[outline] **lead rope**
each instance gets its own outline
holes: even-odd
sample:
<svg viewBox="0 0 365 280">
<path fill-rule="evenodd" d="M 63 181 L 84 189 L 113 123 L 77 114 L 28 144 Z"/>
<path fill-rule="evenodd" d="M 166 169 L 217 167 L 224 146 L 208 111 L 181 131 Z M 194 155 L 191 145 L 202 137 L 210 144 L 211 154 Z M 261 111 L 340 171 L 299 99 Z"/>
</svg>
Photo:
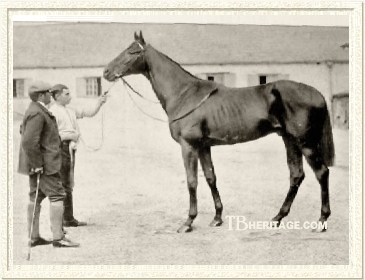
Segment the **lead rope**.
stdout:
<svg viewBox="0 0 365 280">
<path fill-rule="evenodd" d="M 147 101 L 154 104 L 160 104 L 160 102 L 151 100 L 146 98 L 141 94 L 134 89 L 126 80 L 121 77 L 120 78 L 123 82 L 125 87 L 127 85 L 133 92 L 137 94 L 137 96 L 138 96 Z"/>
<path fill-rule="evenodd" d="M 93 147 L 88 146 L 85 142 L 82 136 L 81 131 L 80 132 L 80 138 L 79 138 L 82 143 L 87 150 L 90 151 L 95 152 L 101 149 L 103 145 L 104 141 L 104 117 L 105 111 L 104 113 L 104 109 L 102 106 L 101 111 L 102 109 L 101 124 L 101 128 L 102 126 L 101 133 L 101 141 L 98 147 L 95 148 Z M 80 131 L 80 128 L 79 129 Z"/>
<path fill-rule="evenodd" d="M 143 113 L 145 115 L 155 120 L 162 122 L 167 123 L 167 121 L 156 117 L 152 116 L 145 112 L 140 108 L 132 97 L 127 88 L 127 86 L 134 92 L 138 94 L 138 96 L 139 96 L 150 102 L 158 104 L 159 102 L 152 101 L 145 98 L 137 92 L 122 78 L 121 79 L 122 81 L 127 93 L 132 101 L 139 111 Z"/>
<path fill-rule="evenodd" d="M 98 147 L 94 148 L 87 145 L 82 137 L 82 135 L 79 127 L 80 135 L 80 140 L 86 149 L 89 151 L 95 152 L 101 149 L 103 145 L 104 141 L 104 121 L 105 115 L 104 106 L 102 105 L 101 111 L 102 109 L 101 126 L 102 126 L 101 137 L 102 138 L 100 143 Z M 116 81 L 109 87 L 109 89 L 102 94 L 104 95 L 108 94 L 108 93 L 113 86 L 115 85 Z M 72 153 L 70 153 L 71 155 L 72 157 Z M 70 147 L 71 149 L 71 146 Z"/>
<path fill-rule="evenodd" d="M 132 101 L 139 111 L 140 111 L 145 115 L 157 121 L 164 122 L 162 123 L 167 123 L 167 121 L 156 117 L 152 116 L 145 112 L 140 108 L 132 97 L 127 88 L 127 86 L 135 93 L 140 97 L 150 102 L 155 104 L 159 104 L 159 102 L 150 100 L 146 98 L 135 90 L 134 90 L 132 86 L 121 77 L 119 77 L 122 81 L 127 93 Z M 87 145 L 82 137 L 82 135 L 79 127 L 80 135 L 80 141 L 88 151 L 96 152 L 102 148 L 104 141 L 104 124 L 105 112 L 103 107 L 101 108 L 102 112 L 102 116 L 101 120 L 102 132 L 101 131 L 102 137 L 101 142 L 98 147 L 94 148 Z M 118 81 L 116 80 L 109 88 L 105 93 L 104 91 L 104 95 L 106 95 L 115 84 Z M 71 144 L 70 149 L 71 161 L 73 156 Z"/>
</svg>

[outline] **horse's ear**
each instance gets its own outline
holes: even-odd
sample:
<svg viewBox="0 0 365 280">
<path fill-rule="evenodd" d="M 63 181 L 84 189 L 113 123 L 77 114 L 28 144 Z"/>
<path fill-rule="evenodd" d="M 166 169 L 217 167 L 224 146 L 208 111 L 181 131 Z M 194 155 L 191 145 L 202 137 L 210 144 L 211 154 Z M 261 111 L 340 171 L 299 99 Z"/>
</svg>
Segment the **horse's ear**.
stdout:
<svg viewBox="0 0 365 280">
<path fill-rule="evenodd" d="M 134 32 L 134 38 L 136 41 L 140 39 L 139 38 L 136 32 Z"/>
<path fill-rule="evenodd" d="M 140 31 L 140 37 L 139 35 L 140 41 L 142 44 L 145 44 L 145 41 L 143 37 L 142 31 Z"/>
</svg>

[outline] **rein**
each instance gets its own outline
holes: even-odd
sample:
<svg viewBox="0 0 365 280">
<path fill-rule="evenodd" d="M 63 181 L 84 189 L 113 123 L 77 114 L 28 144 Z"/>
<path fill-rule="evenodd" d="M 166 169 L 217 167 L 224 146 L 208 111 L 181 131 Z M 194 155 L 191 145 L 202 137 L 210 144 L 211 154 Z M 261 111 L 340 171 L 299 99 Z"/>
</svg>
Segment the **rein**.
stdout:
<svg viewBox="0 0 365 280">
<path fill-rule="evenodd" d="M 143 111 L 144 110 L 140 108 L 132 97 L 130 93 L 128 91 L 126 86 L 127 86 L 135 93 L 139 96 L 148 101 L 155 104 L 158 104 L 159 102 L 152 101 L 143 97 L 142 95 L 135 90 L 121 77 L 120 78 L 123 82 L 123 84 L 126 89 L 126 91 L 130 98 L 132 100 L 134 104 L 138 109 L 140 111 L 145 115 L 155 120 L 166 123 L 168 122 L 159 118 L 154 117 Z"/>
</svg>

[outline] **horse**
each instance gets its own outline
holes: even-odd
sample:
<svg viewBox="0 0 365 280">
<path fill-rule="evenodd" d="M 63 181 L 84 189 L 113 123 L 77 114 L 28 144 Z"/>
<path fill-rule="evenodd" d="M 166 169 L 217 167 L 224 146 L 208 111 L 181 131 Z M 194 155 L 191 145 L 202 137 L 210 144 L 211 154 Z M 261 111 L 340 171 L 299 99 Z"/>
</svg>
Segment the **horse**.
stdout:
<svg viewBox="0 0 365 280">
<path fill-rule="evenodd" d="M 167 115 L 171 136 L 181 147 L 190 199 L 190 205 L 188 217 L 178 230 L 179 233 L 192 231 L 192 224 L 197 215 L 197 173 L 199 160 L 212 195 L 215 208 L 215 215 L 209 226 L 221 226 L 223 222 L 222 217 L 223 206 L 216 183 L 216 177 L 211 155 L 211 147 L 218 145 L 231 145 L 255 140 L 274 132 L 282 137 L 286 149 L 287 163 L 290 174 L 290 184 L 288 193 L 278 213 L 271 221 L 277 225 L 288 215 L 292 204 L 305 175 L 303 169 L 303 155 L 315 174 L 321 188 L 321 214 L 318 222 L 324 224 L 331 214 L 329 196 L 329 167 L 333 166 L 335 154 L 331 122 L 325 99 L 319 91 L 308 85 L 288 80 L 281 80 L 251 87 L 231 88 L 215 82 L 201 79 L 191 74 L 170 58 L 146 43 L 140 30 L 139 36 L 135 31 L 133 42 L 104 68 L 103 76 L 109 83 L 129 75 L 141 74 L 148 79 L 158 99 Z M 326 231 L 327 227 L 317 229 L 318 232 Z"/>
</svg>

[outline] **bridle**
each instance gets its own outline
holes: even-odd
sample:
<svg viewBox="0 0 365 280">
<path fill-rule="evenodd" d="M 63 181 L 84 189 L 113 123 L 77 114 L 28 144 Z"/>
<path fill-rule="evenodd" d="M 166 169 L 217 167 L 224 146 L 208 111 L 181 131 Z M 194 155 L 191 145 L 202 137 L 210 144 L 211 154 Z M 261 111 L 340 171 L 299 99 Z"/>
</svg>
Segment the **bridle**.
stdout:
<svg viewBox="0 0 365 280">
<path fill-rule="evenodd" d="M 140 97 L 150 102 L 158 104 L 159 102 L 152 101 L 148 99 L 147 99 L 142 95 L 132 88 L 130 84 L 123 78 L 123 76 L 130 68 L 135 62 L 138 59 L 142 56 L 143 60 L 143 63 L 145 66 L 146 69 L 146 63 L 144 54 L 145 50 L 145 48 L 138 42 L 136 42 L 140 48 L 140 50 L 138 51 L 138 55 L 136 56 L 132 59 L 127 62 L 128 66 L 124 71 L 118 74 L 114 74 L 115 78 L 116 76 L 116 80 L 114 80 L 114 82 L 104 94 L 104 95 L 108 93 L 110 89 L 114 86 L 116 82 L 120 79 L 123 81 L 124 85 L 126 85 L 135 93 Z M 137 53 L 137 51 L 134 52 L 130 54 L 132 54 Z"/>
<path fill-rule="evenodd" d="M 118 74 L 115 74 L 116 77 L 121 79 L 124 80 L 122 77 L 130 68 L 135 62 L 138 59 L 142 56 L 143 60 L 143 64 L 146 65 L 145 56 L 144 57 L 145 49 L 139 42 L 136 42 L 140 48 L 140 50 L 138 51 L 131 52 L 130 54 L 138 53 L 138 55 L 136 56 L 134 56 L 134 58 L 128 61 L 128 67 L 122 72 Z"/>
<path fill-rule="evenodd" d="M 160 102 L 151 100 L 146 98 L 132 87 L 123 77 L 123 74 L 127 72 L 137 59 L 139 59 L 142 55 L 143 59 L 143 63 L 146 69 L 146 63 L 144 55 L 145 49 L 139 42 L 136 42 L 140 48 L 139 52 L 138 50 L 138 55 L 129 61 L 128 62 L 128 66 L 124 71 L 119 74 L 114 74 L 116 78 L 116 79 L 112 85 L 110 86 L 108 90 L 104 92 L 105 96 L 116 83 L 118 79 L 122 80 L 122 81 L 127 93 L 137 108 L 139 110 L 144 114 L 149 117 L 155 120 L 167 123 L 167 121 L 152 116 L 145 112 L 140 108 L 132 97 L 130 93 L 128 92 L 127 87 L 133 91 L 136 95 L 145 100 L 151 103 L 158 104 L 160 104 Z M 135 51 L 131 54 L 137 53 L 137 51 Z"/>
<path fill-rule="evenodd" d="M 146 70 L 146 63 L 144 53 L 145 53 L 145 49 L 142 44 L 141 45 L 138 41 L 137 43 L 140 49 L 137 56 L 130 60 L 127 64 L 129 64 L 124 71 L 119 74 L 114 74 L 117 79 L 114 82 L 111 86 L 104 94 L 107 94 L 108 92 L 111 88 L 116 83 L 118 79 L 121 79 L 125 87 L 127 86 L 135 93 L 140 97 L 152 103 L 159 104 L 159 102 L 153 101 L 146 98 L 141 94 L 135 90 L 133 88 L 128 82 L 124 80 L 123 75 L 123 74 L 127 72 L 137 59 L 139 59 L 142 55 L 144 65 Z M 170 124 L 176 121 L 184 118 L 188 115 L 194 111 L 199 107 L 209 98 L 212 93 L 216 91 L 215 89 L 214 91 L 206 96 L 193 108 L 187 112 L 182 115 L 177 117 L 172 120 L 169 121 Z M 166 122 L 166 121 L 156 118 L 146 113 L 140 108 L 138 106 L 135 102 L 127 90 L 128 94 L 138 109 L 144 114 L 154 119 L 162 122 Z M 134 52 L 130 54 L 138 53 L 137 52 L 137 51 Z"/>
</svg>

